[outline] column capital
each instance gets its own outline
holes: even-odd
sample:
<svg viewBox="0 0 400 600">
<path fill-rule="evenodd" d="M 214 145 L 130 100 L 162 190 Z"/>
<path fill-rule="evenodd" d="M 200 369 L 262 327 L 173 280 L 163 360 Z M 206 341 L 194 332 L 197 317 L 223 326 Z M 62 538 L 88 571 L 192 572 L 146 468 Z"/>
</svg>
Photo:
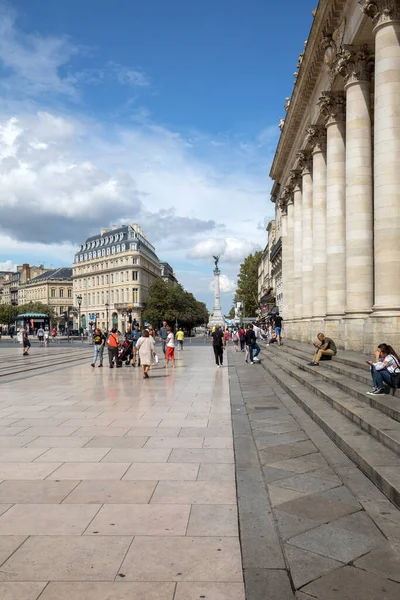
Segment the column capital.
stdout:
<svg viewBox="0 0 400 600">
<path fill-rule="evenodd" d="M 370 81 L 374 71 L 374 56 L 366 44 L 363 44 L 359 46 L 346 44 L 340 48 L 334 66 L 335 73 L 342 75 L 344 78 L 346 86 L 347 85 L 364 81 Z"/>
<path fill-rule="evenodd" d="M 366 15 L 372 19 L 374 27 L 379 27 L 394 21 L 400 21 L 400 6 L 398 0 L 360 0 L 361 9 Z"/>
<path fill-rule="evenodd" d="M 312 163 L 311 154 L 309 151 L 305 150 L 301 150 L 296 154 L 297 160 L 297 164 L 299 168 L 301 171 L 301 176 L 303 176 L 311 173 L 311 169 Z"/>
<path fill-rule="evenodd" d="M 300 170 L 296 169 L 294 169 L 290 171 L 289 178 L 290 183 L 293 187 L 293 191 L 300 191 L 301 189 L 301 183 L 302 181 L 301 174 Z"/>
<path fill-rule="evenodd" d="M 287 198 L 285 197 L 281 197 L 279 200 L 278 205 L 281 211 L 283 217 L 287 215 L 287 203 L 288 205 Z"/>
<path fill-rule="evenodd" d="M 287 211 L 287 206 L 291 204 L 293 204 L 293 185 L 291 181 L 289 179 L 288 185 L 284 186 L 282 191 L 280 203 L 284 203 L 285 204 L 285 208 Z"/>
<path fill-rule="evenodd" d="M 326 149 L 326 128 L 316 125 L 309 125 L 306 130 L 306 138 L 307 142 L 311 147 L 313 153 L 318 152 L 324 152 Z"/>
<path fill-rule="evenodd" d="M 344 122 L 346 117 L 345 112 L 346 101 L 344 92 L 338 91 L 339 92 L 327 91 L 323 91 L 317 104 L 318 104 L 320 111 L 324 118 L 327 126 L 339 122 Z"/>
</svg>

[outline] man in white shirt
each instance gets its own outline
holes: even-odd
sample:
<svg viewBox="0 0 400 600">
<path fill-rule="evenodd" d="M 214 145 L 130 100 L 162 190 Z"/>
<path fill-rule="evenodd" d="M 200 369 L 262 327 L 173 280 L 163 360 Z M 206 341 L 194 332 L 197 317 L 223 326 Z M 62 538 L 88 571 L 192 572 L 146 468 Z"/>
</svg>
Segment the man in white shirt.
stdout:
<svg viewBox="0 0 400 600">
<path fill-rule="evenodd" d="M 255 334 L 256 340 L 262 339 L 261 338 L 261 331 L 260 327 L 257 326 L 255 322 L 253 322 L 253 330 Z"/>
<path fill-rule="evenodd" d="M 37 329 L 37 334 L 39 343 L 39 347 L 43 347 L 44 341 L 44 329 L 41 327 L 39 327 L 38 331 Z"/>
</svg>

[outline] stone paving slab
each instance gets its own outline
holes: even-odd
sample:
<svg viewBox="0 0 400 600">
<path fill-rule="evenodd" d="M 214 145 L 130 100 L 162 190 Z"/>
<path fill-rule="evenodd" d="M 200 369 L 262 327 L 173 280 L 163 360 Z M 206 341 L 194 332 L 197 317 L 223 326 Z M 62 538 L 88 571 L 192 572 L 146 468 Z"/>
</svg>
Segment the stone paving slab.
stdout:
<svg viewBox="0 0 400 600">
<path fill-rule="evenodd" d="M 93 370 L 89 361 L 71 366 L 66 378 L 42 369 L 26 383 L 24 371 L 13 383 L 0 383 L 0 600 L 140 600 L 197 600 L 203 596 L 211 600 L 244 600 L 243 573 L 239 539 L 228 369 L 216 369 L 210 347 L 191 347 L 178 358 L 176 371 L 166 375 L 161 365 L 151 370 L 149 380 L 143 381 L 140 369 Z"/>
</svg>

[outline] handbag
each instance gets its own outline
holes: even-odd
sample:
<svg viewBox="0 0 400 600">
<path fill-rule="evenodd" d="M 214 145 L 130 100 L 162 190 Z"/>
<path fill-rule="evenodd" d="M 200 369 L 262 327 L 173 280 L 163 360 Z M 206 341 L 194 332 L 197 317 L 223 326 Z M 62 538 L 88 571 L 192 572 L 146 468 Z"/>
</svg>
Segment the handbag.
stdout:
<svg viewBox="0 0 400 600">
<path fill-rule="evenodd" d="M 400 388 L 400 372 L 396 373 L 394 372 L 390 374 L 391 382 L 391 387 L 395 389 L 396 389 Z M 400 364 L 399 366 L 398 362 L 395 357 L 393 357 L 398 368 L 400 369 Z"/>
</svg>

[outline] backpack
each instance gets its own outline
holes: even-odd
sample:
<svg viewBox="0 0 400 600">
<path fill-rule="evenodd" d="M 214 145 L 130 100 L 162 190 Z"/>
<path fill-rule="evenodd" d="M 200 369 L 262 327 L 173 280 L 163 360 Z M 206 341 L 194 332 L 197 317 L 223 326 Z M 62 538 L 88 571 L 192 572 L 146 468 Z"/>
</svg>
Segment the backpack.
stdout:
<svg viewBox="0 0 400 600">
<path fill-rule="evenodd" d="M 236 334 L 238 333 L 235 333 L 232 338 L 233 342 L 237 342 L 239 339 L 238 335 Z"/>
</svg>

